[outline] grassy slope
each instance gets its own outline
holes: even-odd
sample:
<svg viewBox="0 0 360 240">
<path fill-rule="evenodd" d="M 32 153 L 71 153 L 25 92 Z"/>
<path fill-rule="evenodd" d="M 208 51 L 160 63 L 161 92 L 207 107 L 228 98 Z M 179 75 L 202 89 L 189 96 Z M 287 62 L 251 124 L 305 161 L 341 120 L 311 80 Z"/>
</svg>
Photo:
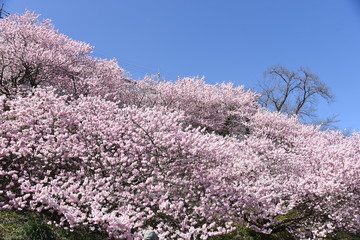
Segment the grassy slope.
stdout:
<svg viewBox="0 0 360 240">
<path fill-rule="evenodd" d="M 66 231 L 56 226 L 48 225 L 45 223 L 51 219 L 43 214 L 26 212 L 4 211 L 0 211 L 0 240 L 112 240 L 103 233 L 98 233 L 90 232 L 84 228 L 75 229 L 75 232 Z M 263 235 L 241 227 L 238 232 L 222 236 L 212 237 L 211 240 L 233 240 L 237 239 L 258 240 L 294 240 L 288 233 L 284 232 L 271 235 Z M 343 233 L 339 233 L 334 238 L 327 238 L 330 240 L 360 240 L 360 238 Z"/>
<path fill-rule="evenodd" d="M 66 231 L 58 227 L 52 225 L 50 226 L 45 223 L 50 219 L 44 215 L 32 213 L 28 212 L 22 213 L 11 211 L 0 211 L 0 240 L 110 240 L 110 238 L 107 238 L 105 234 L 101 233 L 92 233 L 84 229 L 76 229 L 74 232 Z"/>
</svg>

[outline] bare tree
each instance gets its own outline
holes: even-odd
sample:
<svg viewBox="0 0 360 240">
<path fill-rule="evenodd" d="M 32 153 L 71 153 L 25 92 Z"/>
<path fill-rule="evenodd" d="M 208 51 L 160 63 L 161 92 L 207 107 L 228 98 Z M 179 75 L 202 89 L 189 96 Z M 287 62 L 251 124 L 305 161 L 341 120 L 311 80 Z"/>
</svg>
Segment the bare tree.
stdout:
<svg viewBox="0 0 360 240">
<path fill-rule="evenodd" d="M 297 115 L 302 122 L 307 123 L 326 124 L 328 125 L 334 122 L 335 118 L 331 117 L 323 121 L 317 120 L 316 107 L 319 99 L 324 99 L 329 103 L 333 101 L 334 97 L 331 93 L 328 86 L 320 80 L 318 76 L 312 73 L 307 69 L 301 68 L 296 71 L 292 71 L 280 65 L 277 65 L 270 68 L 265 72 L 263 80 L 259 84 L 261 91 L 260 104 L 272 111 L 275 111 L 290 115 Z"/>
</svg>

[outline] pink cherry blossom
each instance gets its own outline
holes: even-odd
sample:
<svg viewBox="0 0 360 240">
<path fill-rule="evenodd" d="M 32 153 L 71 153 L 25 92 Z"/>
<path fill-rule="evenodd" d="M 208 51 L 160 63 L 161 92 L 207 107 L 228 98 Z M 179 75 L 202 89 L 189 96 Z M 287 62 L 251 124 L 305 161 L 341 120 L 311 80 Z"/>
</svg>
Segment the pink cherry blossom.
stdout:
<svg viewBox="0 0 360 240">
<path fill-rule="evenodd" d="M 202 78 L 183 78 L 176 81 L 156 81 L 150 77 L 137 81 L 130 79 L 115 60 L 96 59 L 91 56 L 92 48 L 87 44 L 73 40 L 55 30 L 49 20 L 41 21 L 38 15 L 27 11 L 24 15 L 14 15 L 0 20 L 0 152 L 0 209 L 30 210 L 53 215 L 52 224 L 69 229 L 79 226 L 107 232 L 109 236 L 120 239 L 142 239 L 142 233 L 149 229 L 156 230 L 162 239 L 202 239 L 235 231 L 241 225 L 266 234 L 285 230 L 300 238 L 310 230 L 318 239 L 338 230 L 359 233 L 360 222 L 360 135 L 356 133 L 348 137 L 336 131 L 321 132 L 317 127 L 300 124 L 296 118 L 269 112 L 259 107 L 256 94 L 229 83 L 210 85 Z"/>
</svg>

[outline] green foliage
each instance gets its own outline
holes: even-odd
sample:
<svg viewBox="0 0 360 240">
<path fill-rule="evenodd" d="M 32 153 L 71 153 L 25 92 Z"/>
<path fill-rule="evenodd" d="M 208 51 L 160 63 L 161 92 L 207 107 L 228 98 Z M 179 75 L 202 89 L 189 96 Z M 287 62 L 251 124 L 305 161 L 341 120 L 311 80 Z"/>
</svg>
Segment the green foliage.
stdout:
<svg viewBox="0 0 360 240">
<path fill-rule="evenodd" d="M 274 234 L 268 235 L 260 233 L 257 232 L 251 229 L 243 227 L 237 227 L 239 228 L 235 231 L 231 233 L 219 236 L 211 237 L 210 240 L 293 240 L 294 238 L 287 232 L 281 232 Z"/>
<path fill-rule="evenodd" d="M 360 240 L 360 235 L 354 235 L 343 232 L 339 232 L 337 233 L 332 236 L 328 238 L 325 239 L 329 240 Z"/>
<path fill-rule="evenodd" d="M 9 106 L 4 104 L 3 107 L 3 111 L 10 111 L 10 107 Z"/>
<path fill-rule="evenodd" d="M 290 210 L 288 213 L 281 215 L 277 216 L 277 220 L 281 222 L 286 222 L 284 221 L 288 222 L 293 220 L 297 220 L 300 216 L 301 218 L 301 212 L 296 209 L 294 209 Z"/>
<path fill-rule="evenodd" d="M 25 126 L 21 126 L 19 130 L 21 132 L 25 130 L 25 129 L 29 129 L 30 127 L 31 126 L 23 125 Z"/>
<path fill-rule="evenodd" d="M 97 232 L 93 232 L 88 229 L 84 227 L 80 227 L 76 229 L 73 232 L 64 230 L 65 229 L 57 229 L 58 235 L 61 236 L 61 240 L 77 240 L 81 239 L 82 240 L 111 240 L 111 238 L 108 238 L 106 234 L 105 233 Z"/>
<path fill-rule="evenodd" d="M 218 236 L 211 237 L 210 240 L 261 240 L 265 239 L 262 235 L 264 234 L 257 233 L 254 231 L 250 229 L 243 227 L 239 227 L 237 230 L 231 233 L 226 234 Z"/>
<path fill-rule="evenodd" d="M 114 240 L 107 237 L 106 233 L 98 232 L 93 232 L 84 227 L 77 227 L 73 232 L 51 225 L 47 225 L 46 223 L 50 218 L 52 216 L 47 216 L 43 214 L 37 214 L 29 212 L 0 211 L 0 240 Z M 274 233 L 270 235 L 267 235 L 255 232 L 254 230 L 239 226 L 236 231 L 219 236 L 214 236 L 208 239 L 211 240 L 294 240 L 294 238 L 286 231 Z M 326 239 L 329 240 L 360 240 L 360 236 L 357 236 L 346 233 L 338 233 Z M 282 216 L 286 219 L 294 215 L 290 214 L 286 217 Z"/>
<path fill-rule="evenodd" d="M 20 231 L 22 224 L 26 221 L 25 217 L 15 212 L 9 211 L 0 211 L 0 239 L 3 240 L 21 240 L 22 238 L 21 231 Z"/>
<path fill-rule="evenodd" d="M 111 240 L 105 233 L 97 232 L 93 232 L 88 229 L 84 227 L 80 227 L 74 230 L 73 232 L 62 229 L 53 225 L 47 225 L 46 223 L 51 217 L 44 214 L 37 214 L 30 212 L 1 211 L 0 211 L 0 240 L 69 240 Z"/>
<path fill-rule="evenodd" d="M 24 234 L 25 239 L 32 240 L 56 240 L 57 238 L 55 234 L 50 228 L 49 226 L 45 224 L 38 220 L 30 220 L 23 226 L 22 230 L 23 236 Z"/>
</svg>

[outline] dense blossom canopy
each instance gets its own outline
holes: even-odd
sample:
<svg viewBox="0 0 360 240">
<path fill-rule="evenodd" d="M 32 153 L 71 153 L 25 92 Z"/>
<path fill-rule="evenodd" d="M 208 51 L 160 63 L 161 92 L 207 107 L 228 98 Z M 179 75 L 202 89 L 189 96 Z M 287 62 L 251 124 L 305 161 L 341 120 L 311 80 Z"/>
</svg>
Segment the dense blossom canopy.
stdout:
<svg viewBox="0 0 360 240">
<path fill-rule="evenodd" d="M 264 110 L 256 103 L 257 95 L 231 84 L 209 85 L 203 79 L 184 78 L 174 82 L 156 81 L 148 77 L 141 81 L 131 80 L 115 61 L 91 58 L 92 47 L 59 34 L 48 21 L 40 21 L 37 15 L 27 12 L 22 16 L 16 15 L 0 20 L 0 147 L 0 209 L 32 210 L 53 215 L 53 224 L 72 229 L 81 226 L 107 232 L 110 236 L 120 239 L 141 239 L 142 232 L 147 229 L 156 229 L 162 239 L 202 239 L 234 231 L 241 225 L 266 234 L 285 230 L 301 238 L 307 230 L 319 238 L 335 231 L 358 232 L 360 227 L 360 135 L 344 136 L 338 132 L 323 132 L 315 127 L 300 124 L 297 119 Z"/>
</svg>

